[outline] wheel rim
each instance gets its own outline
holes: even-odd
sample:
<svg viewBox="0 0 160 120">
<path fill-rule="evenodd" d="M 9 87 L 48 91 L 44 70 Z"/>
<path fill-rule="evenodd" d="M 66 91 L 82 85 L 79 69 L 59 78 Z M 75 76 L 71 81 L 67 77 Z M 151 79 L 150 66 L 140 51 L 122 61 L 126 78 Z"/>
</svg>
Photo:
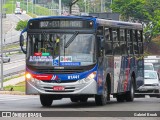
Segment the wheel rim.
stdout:
<svg viewBox="0 0 160 120">
<path fill-rule="evenodd" d="M 134 96 L 134 91 L 133 80 L 134 80 L 132 76 L 131 87 L 131 92 L 130 90 L 131 94 L 131 97 L 133 100 Z"/>
<path fill-rule="evenodd" d="M 131 97 L 133 100 L 134 96 L 134 92 L 133 83 L 131 86 Z"/>
</svg>

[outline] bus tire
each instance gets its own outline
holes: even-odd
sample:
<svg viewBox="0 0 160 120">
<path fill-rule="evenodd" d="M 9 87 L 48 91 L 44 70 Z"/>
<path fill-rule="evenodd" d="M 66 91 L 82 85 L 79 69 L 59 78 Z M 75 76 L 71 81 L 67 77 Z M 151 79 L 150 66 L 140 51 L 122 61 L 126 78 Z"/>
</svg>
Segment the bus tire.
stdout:
<svg viewBox="0 0 160 120">
<path fill-rule="evenodd" d="M 78 97 L 72 97 L 69 99 L 73 102 L 78 102 L 79 101 Z"/>
<path fill-rule="evenodd" d="M 108 92 L 107 88 L 107 84 L 105 84 L 104 87 L 102 95 L 95 95 L 95 101 L 96 105 L 101 105 L 101 106 L 106 104 L 107 102 L 107 96 Z"/>
<path fill-rule="evenodd" d="M 43 106 L 47 107 L 51 106 L 53 101 L 53 97 L 50 95 L 48 95 L 40 94 L 40 101 L 42 105 Z"/>
<path fill-rule="evenodd" d="M 118 95 L 116 96 L 117 102 L 124 102 L 125 98 L 125 95 L 123 94 Z"/>
<path fill-rule="evenodd" d="M 133 101 L 134 99 L 134 86 L 133 82 L 134 78 L 132 76 L 131 80 L 130 91 L 126 92 L 126 101 L 129 102 Z"/>
</svg>

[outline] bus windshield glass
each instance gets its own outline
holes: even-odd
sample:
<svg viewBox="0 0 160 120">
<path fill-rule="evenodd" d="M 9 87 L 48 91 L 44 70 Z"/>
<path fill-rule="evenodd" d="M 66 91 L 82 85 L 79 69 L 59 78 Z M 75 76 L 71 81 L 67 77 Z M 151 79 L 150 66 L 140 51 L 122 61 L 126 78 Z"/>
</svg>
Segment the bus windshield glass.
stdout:
<svg viewBox="0 0 160 120">
<path fill-rule="evenodd" d="M 94 64 L 96 60 L 95 41 L 95 35 L 93 34 L 82 34 L 77 32 L 71 33 L 48 33 L 42 32 L 44 33 L 40 33 L 28 34 L 27 49 L 27 64 L 29 64 L 35 66 L 82 66 Z"/>
</svg>

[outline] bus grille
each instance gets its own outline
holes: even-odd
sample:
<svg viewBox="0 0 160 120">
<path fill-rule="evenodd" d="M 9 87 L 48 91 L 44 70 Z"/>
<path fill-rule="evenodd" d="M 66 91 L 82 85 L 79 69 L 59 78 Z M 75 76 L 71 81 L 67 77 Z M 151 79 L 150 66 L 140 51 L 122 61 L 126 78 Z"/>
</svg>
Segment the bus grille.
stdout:
<svg viewBox="0 0 160 120">
<path fill-rule="evenodd" d="M 55 80 L 40 80 L 46 83 L 71 83 L 79 81 L 77 80 L 67 80 L 59 82 L 58 82 Z"/>
<path fill-rule="evenodd" d="M 59 70 L 55 69 L 40 69 L 36 70 L 36 72 L 46 74 L 71 74 L 83 72 L 85 71 L 81 69 L 67 69 L 61 70 L 57 69 Z"/>
</svg>

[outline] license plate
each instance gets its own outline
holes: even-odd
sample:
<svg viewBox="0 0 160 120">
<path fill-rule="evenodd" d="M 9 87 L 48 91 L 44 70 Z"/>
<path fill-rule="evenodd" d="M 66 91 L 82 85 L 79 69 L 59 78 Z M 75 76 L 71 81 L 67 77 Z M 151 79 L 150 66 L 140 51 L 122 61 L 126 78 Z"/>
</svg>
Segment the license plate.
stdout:
<svg viewBox="0 0 160 120">
<path fill-rule="evenodd" d="M 64 91 L 66 89 L 62 86 L 55 86 L 54 85 L 53 90 L 58 91 Z"/>
<path fill-rule="evenodd" d="M 140 89 L 140 91 L 147 91 L 147 89 Z"/>
</svg>

